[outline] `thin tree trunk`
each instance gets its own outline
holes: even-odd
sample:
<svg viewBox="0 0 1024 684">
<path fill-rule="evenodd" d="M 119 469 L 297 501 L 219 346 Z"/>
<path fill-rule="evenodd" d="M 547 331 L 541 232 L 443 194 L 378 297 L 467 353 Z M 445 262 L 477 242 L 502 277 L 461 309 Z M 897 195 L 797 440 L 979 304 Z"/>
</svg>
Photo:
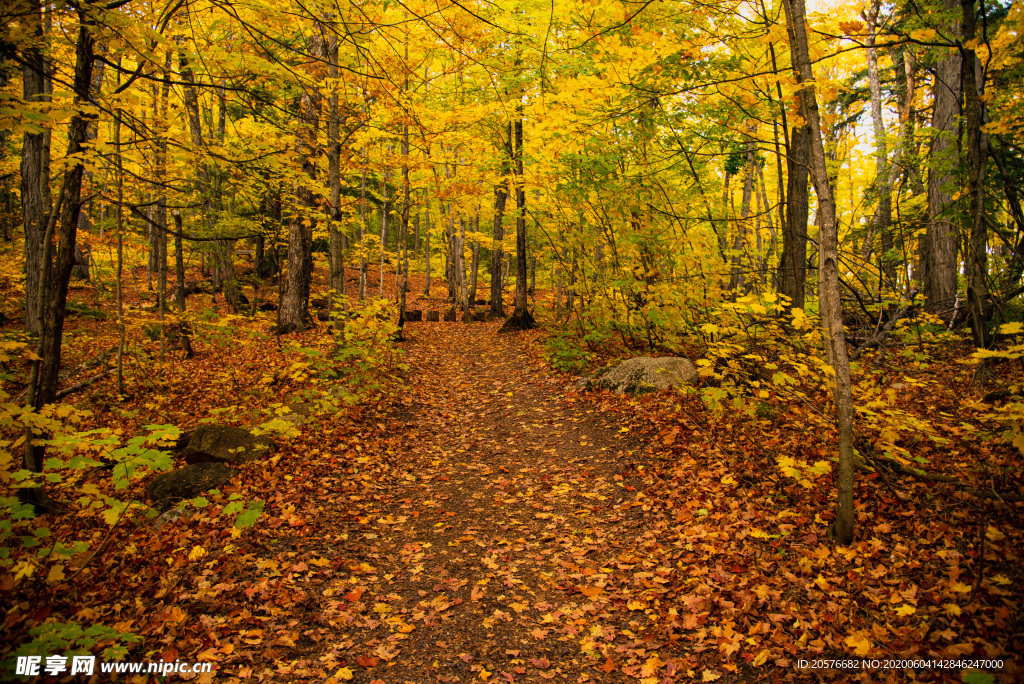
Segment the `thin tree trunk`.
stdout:
<svg viewBox="0 0 1024 684">
<path fill-rule="evenodd" d="M 893 187 L 890 177 L 885 125 L 882 113 L 881 90 L 877 58 L 876 37 L 880 7 L 880 0 L 872 0 L 872 4 L 868 12 L 864 15 L 867 22 L 868 33 L 866 54 L 868 66 L 869 83 L 875 144 L 876 171 L 875 184 L 879 199 L 861 253 L 862 259 L 867 262 L 873 248 L 874 236 L 888 234 L 891 220 L 891 196 Z M 886 259 L 884 253 L 882 257 L 883 264 Z"/>
<path fill-rule="evenodd" d="M 785 9 L 791 32 L 793 62 L 800 90 L 803 117 L 810 128 L 811 146 L 811 171 L 817 196 L 821 230 L 819 249 L 819 288 L 823 328 L 829 359 L 835 372 L 834 400 L 836 405 L 838 429 L 838 459 L 837 478 L 838 498 L 835 521 L 829 532 L 838 543 L 848 545 L 853 542 L 855 521 L 854 498 L 853 404 L 849 362 L 843 326 L 839 279 L 838 237 L 835 202 L 830 185 L 806 32 L 804 0 L 785 0 Z"/>
<path fill-rule="evenodd" d="M 341 233 L 338 228 L 341 215 L 340 206 L 340 161 L 341 157 L 339 101 L 337 78 L 339 74 L 339 56 L 338 39 L 336 33 L 331 30 L 328 39 L 329 77 L 333 80 L 328 102 L 329 109 L 328 130 L 329 147 L 328 152 L 328 184 L 330 199 L 329 215 L 330 257 L 330 288 L 333 292 L 330 301 L 331 312 L 336 314 L 335 310 L 336 302 L 343 314 L 346 308 L 345 288 L 344 257 Z M 332 315 L 336 340 L 343 340 L 345 321 L 344 315 Z"/>
<path fill-rule="evenodd" d="M 516 108 L 517 117 L 514 123 L 514 165 L 516 209 L 516 289 L 513 313 L 500 330 L 500 332 L 531 329 L 536 327 L 536 323 L 528 308 L 527 290 L 528 286 L 526 212 L 526 196 L 524 184 L 524 162 L 523 147 L 524 143 L 523 124 L 523 104 L 520 99 Z"/>
<path fill-rule="evenodd" d="M 988 152 L 988 135 L 981 130 L 984 123 L 984 106 L 982 98 L 984 93 L 983 73 L 974 48 L 966 47 L 962 50 L 963 60 L 963 86 L 965 101 L 965 120 L 968 166 L 968 188 L 970 199 L 971 227 L 966 258 L 967 292 L 967 302 L 975 344 L 981 349 L 988 346 L 987 324 L 989 311 L 987 277 L 987 226 L 985 220 L 985 175 Z M 974 0 L 961 0 L 964 45 L 969 46 L 975 38 L 976 28 Z"/>
</svg>

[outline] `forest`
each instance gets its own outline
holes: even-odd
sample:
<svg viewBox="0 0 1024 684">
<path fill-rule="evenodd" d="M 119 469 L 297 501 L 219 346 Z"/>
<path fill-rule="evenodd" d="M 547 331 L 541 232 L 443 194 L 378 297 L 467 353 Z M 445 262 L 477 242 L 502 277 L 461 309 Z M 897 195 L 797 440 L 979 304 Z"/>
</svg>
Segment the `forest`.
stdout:
<svg viewBox="0 0 1024 684">
<path fill-rule="evenodd" d="M 848 681 L 1005 682 L 1024 680 L 1024 190 L 1024 5 L 1006 0 L 337 0 L 8 0 L 0 6 L 0 615 L 0 681 L 371 682 L 714 682 Z"/>
</svg>

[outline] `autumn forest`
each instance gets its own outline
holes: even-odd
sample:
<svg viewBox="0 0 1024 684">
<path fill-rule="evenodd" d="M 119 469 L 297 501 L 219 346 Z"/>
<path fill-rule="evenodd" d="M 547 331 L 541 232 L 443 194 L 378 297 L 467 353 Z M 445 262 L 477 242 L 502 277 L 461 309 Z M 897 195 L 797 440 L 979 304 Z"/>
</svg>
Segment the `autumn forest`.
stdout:
<svg viewBox="0 0 1024 684">
<path fill-rule="evenodd" d="M 1024 6 L 1004 0 L 351 0 L 7 0 L 0 9 L 0 681 L 261 682 L 532 682 L 1021 681 L 1024 640 Z"/>
</svg>

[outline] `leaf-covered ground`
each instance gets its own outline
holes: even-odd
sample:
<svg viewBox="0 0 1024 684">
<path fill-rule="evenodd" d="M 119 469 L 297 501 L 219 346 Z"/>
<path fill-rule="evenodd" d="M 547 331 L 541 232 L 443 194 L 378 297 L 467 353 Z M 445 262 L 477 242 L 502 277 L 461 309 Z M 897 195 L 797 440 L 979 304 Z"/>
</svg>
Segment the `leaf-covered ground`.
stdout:
<svg viewBox="0 0 1024 684">
<path fill-rule="evenodd" d="M 211 660 L 217 669 L 196 681 L 339 682 L 643 682 L 649 684 L 696 681 L 960 681 L 965 662 L 1002 658 L 1003 670 L 988 669 L 1008 681 L 1024 676 L 1014 659 L 1022 650 L 1021 504 L 969 496 L 948 485 L 883 474 L 858 474 L 858 541 L 849 548 L 835 547 L 825 538 L 835 492 L 829 474 L 807 487 L 780 471 L 779 458 L 829 459 L 834 435 L 812 423 L 803 404 L 777 404 L 758 421 L 740 413 L 714 417 L 697 396 L 670 392 L 634 399 L 577 391 L 573 378 L 551 373 L 541 357 L 543 331 L 497 336 L 498 323 L 414 323 L 405 329 L 403 381 L 371 402 L 329 415 L 317 415 L 268 462 L 249 465 L 205 510 L 159 529 L 133 515 L 111 528 L 81 512 L 47 522 L 57 537 L 90 529 L 95 558 L 85 554 L 45 579 L 0 574 L 6 629 L 19 644 L 31 628 L 52 619 L 106 625 L 145 638 L 128 660 Z M 128 434 L 149 422 L 192 422 L 230 404 L 232 422 L 313 389 L 310 368 L 300 367 L 259 320 L 234 322 L 234 331 L 202 336 L 196 360 L 174 362 L 155 375 L 140 364 L 128 402 L 110 401 L 109 386 L 82 393 L 95 424 L 118 423 Z M 937 411 L 962 418 L 967 371 L 952 370 L 944 382 L 905 389 L 899 401 L 909 415 Z M 945 453 L 925 441 L 916 447 L 936 469 L 953 471 L 984 448 L 963 424 L 947 421 Z M 229 493 L 266 500 L 263 518 L 240 534 L 217 514 Z M 110 326 L 77 320 L 69 334 L 93 343 L 72 346 L 72 368 L 109 344 Z M 818 659 L 878 659 L 879 667 L 868 670 L 801 669 L 800 662 Z M 331 342 L 323 330 L 289 338 L 316 349 Z M 886 667 L 888 659 L 935 661 L 917 670 Z M 1019 462 L 1007 460 L 1009 474 L 1019 478 Z"/>
</svg>

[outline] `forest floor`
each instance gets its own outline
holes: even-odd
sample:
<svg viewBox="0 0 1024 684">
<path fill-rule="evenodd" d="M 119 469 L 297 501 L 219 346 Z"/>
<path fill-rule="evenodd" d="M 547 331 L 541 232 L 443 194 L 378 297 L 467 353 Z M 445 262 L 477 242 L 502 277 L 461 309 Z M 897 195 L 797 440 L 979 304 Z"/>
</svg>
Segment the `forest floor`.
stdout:
<svg viewBox="0 0 1024 684">
<path fill-rule="evenodd" d="M 144 640 L 128 646 L 127 661 L 211 661 L 214 673 L 181 679 L 203 682 L 536 682 L 957 681 L 976 668 L 1010 681 L 1024 678 L 1015 654 L 1024 651 L 1024 576 L 1020 560 L 1024 504 L 968 495 L 953 485 L 882 474 L 858 474 L 856 542 L 837 548 L 824 535 L 835 505 L 831 475 L 803 483 L 780 468 L 782 458 L 831 459 L 835 435 L 819 421 L 826 395 L 800 402 L 772 399 L 755 415 L 711 412 L 696 392 L 663 392 L 638 398 L 577 390 L 574 377 L 551 372 L 543 357 L 548 330 L 498 336 L 495 323 L 408 323 L 396 362 L 382 362 L 389 382 L 363 403 L 316 414 L 269 461 L 252 464 L 190 517 L 155 530 L 140 507 L 111 523 L 86 507 L 59 518 L 41 516 L 56 541 L 88 540 L 90 549 L 67 562 L 51 560 L 26 574 L 0 569 L 0 592 L 12 645 L 50 623 L 102 624 Z M 183 360 L 169 349 L 167 363 L 156 366 L 155 344 L 141 334 L 155 314 L 139 309 L 131 324 L 130 396 L 113 399 L 109 379 L 76 393 L 74 402 L 90 411 L 76 429 L 117 426 L 125 438 L 156 422 L 189 427 L 201 419 L 254 426 L 284 403 L 329 389 L 311 354 L 334 344 L 323 327 L 279 340 L 265 333 L 274 314 L 225 319 L 205 294 L 188 299 L 196 327 L 196 359 Z M 972 398 L 971 370 L 962 351 L 943 348 L 940 362 L 912 365 L 892 356 L 878 374 L 891 403 L 912 419 L 933 420 L 942 442 L 911 434 L 905 443 L 935 471 L 970 475 L 977 463 L 1003 463 L 1004 491 L 1019 491 L 1020 454 L 979 437 L 989 407 Z M 87 362 L 111 346 L 117 329 L 97 315 L 100 295 L 82 287 L 72 292 L 78 313 L 68 322 L 67 385 L 96 372 Z M 115 493 L 106 471 L 93 470 L 54 489 L 68 503 L 84 490 L 144 501 L 144 481 Z M 221 512 L 231 494 L 266 502 L 256 526 L 238 531 Z M 818 667 L 823 659 L 845 661 L 846 668 Z"/>
</svg>

